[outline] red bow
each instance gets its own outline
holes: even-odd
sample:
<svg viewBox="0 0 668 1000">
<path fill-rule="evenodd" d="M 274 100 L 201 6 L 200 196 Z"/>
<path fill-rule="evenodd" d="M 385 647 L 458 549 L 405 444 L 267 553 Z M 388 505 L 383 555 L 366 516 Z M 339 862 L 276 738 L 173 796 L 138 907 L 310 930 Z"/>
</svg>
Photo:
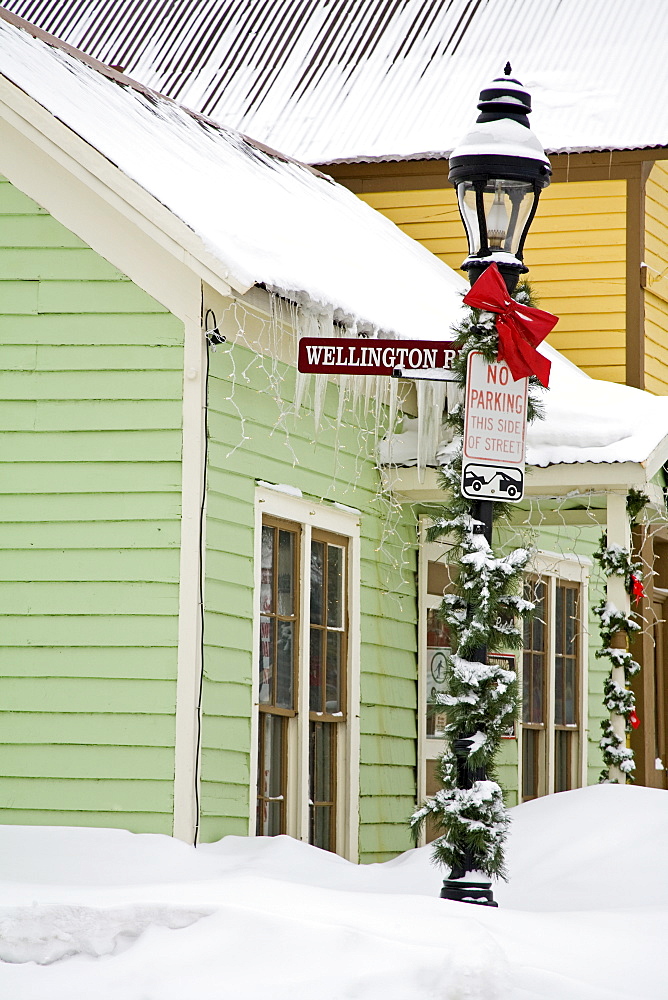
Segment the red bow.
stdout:
<svg viewBox="0 0 668 1000">
<path fill-rule="evenodd" d="M 631 726 L 635 731 L 640 725 L 640 720 L 633 708 L 629 714 L 629 722 Z"/>
<path fill-rule="evenodd" d="M 498 314 L 497 327 L 499 338 L 498 359 L 506 361 L 515 380 L 535 374 L 544 387 L 548 388 L 551 362 L 535 350 L 559 321 L 557 316 L 543 310 L 522 305 L 511 298 L 496 263 L 492 263 L 481 274 L 463 300 L 468 305 Z"/>
<path fill-rule="evenodd" d="M 644 587 L 641 579 L 636 574 L 632 573 L 630 577 L 632 588 L 632 594 L 637 604 L 644 596 Z"/>
</svg>

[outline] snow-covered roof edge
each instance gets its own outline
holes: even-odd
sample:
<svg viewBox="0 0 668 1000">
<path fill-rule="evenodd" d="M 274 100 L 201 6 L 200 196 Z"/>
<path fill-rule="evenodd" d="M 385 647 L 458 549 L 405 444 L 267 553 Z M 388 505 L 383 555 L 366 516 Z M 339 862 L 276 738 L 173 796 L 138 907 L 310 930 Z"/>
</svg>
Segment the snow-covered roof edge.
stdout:
<svg viewBox="0 0 668 1000">
<path fill-rule="evenodd" d="M 54 130 L 64 126 L 143 191 L 144 209 L 150 200 L 163 223 L 167 214 L 180 226 L 180 239 L 195 262 L 201 262 L 243 293 L 253 284 L 263 284 L 325 315 L 334 315 L 352 328 L 420 339 L 441 339 L 460 313 L 462 279 L 388 220 L 339 185 L 310 168 L 188 110 L 107 68 L 103 72 L 91 61 L 7 17 L 0 17 L 3 77 L 50 115 Z"/>
<path fill-rule="evenodd" d="M 526 464 L 537 470 L 562 468 L 566 466 L 616 466 L 624 470 L 622 481 L 632 466 L 634 478 L 648 484 L 668 460 L 668 397 L 655 395 L 633 387 L 591 378 L 548 344 L 543 342 L 539 350 L 552 361 L 549 391 L 541 391 L 544 417 L 527 426 Z M 453 457 L 457 445 L 450 434 L 428 449 L 419 438 L 420 428 L 417 420 L 405 417 L 402 431 L 386 437 L 381 444 L 379 457 L 382 464 L 408 467 L 445 464 Z M 573 471 L 564 472 L 565 483 L 573 479 Z M 610 470 L 613 479 L 621 474 Z"/>
</svg>

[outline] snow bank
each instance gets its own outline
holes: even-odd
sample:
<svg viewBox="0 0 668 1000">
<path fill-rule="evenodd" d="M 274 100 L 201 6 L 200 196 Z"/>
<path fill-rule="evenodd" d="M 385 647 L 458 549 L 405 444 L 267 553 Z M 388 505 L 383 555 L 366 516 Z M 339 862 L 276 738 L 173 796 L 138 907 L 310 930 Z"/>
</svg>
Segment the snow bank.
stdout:
<svg viewBox="0 0 668 1000">
<path fill-rule="evenodd" d="M 443 872 L 431 864 L 429 847 L 409 852 L 386 864 L 359 866 L 284 837 L 272 839 L 232 837 L 194 849 L 165 837 L 108 830 L 0 827 L 0 876 L 3 905 L 0 911 L 0 996 L 18 1000 L 179 1000 L 188 995 L 203 1000 L 267 1000 L 479 1000 L 661 1000 L 665 995 L 661 945 L 668 931 L 668 867 L 664 847 L 668 831 L 668 793 L 636 787 L 598 786 L 537 800 L 514 809 L 509 852 L 511 883 L 495 887 L 498 911 L 438 899 Z"/>
</svg>

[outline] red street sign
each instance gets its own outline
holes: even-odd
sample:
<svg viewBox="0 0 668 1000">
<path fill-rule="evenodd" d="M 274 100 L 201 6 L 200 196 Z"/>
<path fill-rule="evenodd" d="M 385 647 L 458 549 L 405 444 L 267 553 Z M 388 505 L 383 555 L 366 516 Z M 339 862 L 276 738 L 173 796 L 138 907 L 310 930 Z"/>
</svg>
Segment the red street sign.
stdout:
<svg viewBox="0 0 668 1000">
<path fill-rule="evenodd" d="M 301 338 L 299 342 L 298 370 L 303 373 L 379 375 L 391 376 L 398 368 L 409 378 L 412 371 L 425 371 L 435 369 L 451 369 L 452 363 L 459 352 L 452 341 L 437 342 L 409 340 L 384 340 L 368 338 Z"/>
</svg>

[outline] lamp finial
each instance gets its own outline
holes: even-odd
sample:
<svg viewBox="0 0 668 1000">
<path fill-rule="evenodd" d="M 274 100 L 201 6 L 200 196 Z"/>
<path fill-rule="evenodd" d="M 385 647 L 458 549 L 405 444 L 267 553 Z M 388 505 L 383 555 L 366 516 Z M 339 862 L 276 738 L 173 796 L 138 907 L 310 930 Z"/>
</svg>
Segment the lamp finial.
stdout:
<svg viewBox="0 0 668 1000">
<path fill-rule="evenodd" d="M 509 77 L 512 71 L 512 67 L 509 61 L 508 60 L 504 68 L 504 74 Z"/>
</svg>

